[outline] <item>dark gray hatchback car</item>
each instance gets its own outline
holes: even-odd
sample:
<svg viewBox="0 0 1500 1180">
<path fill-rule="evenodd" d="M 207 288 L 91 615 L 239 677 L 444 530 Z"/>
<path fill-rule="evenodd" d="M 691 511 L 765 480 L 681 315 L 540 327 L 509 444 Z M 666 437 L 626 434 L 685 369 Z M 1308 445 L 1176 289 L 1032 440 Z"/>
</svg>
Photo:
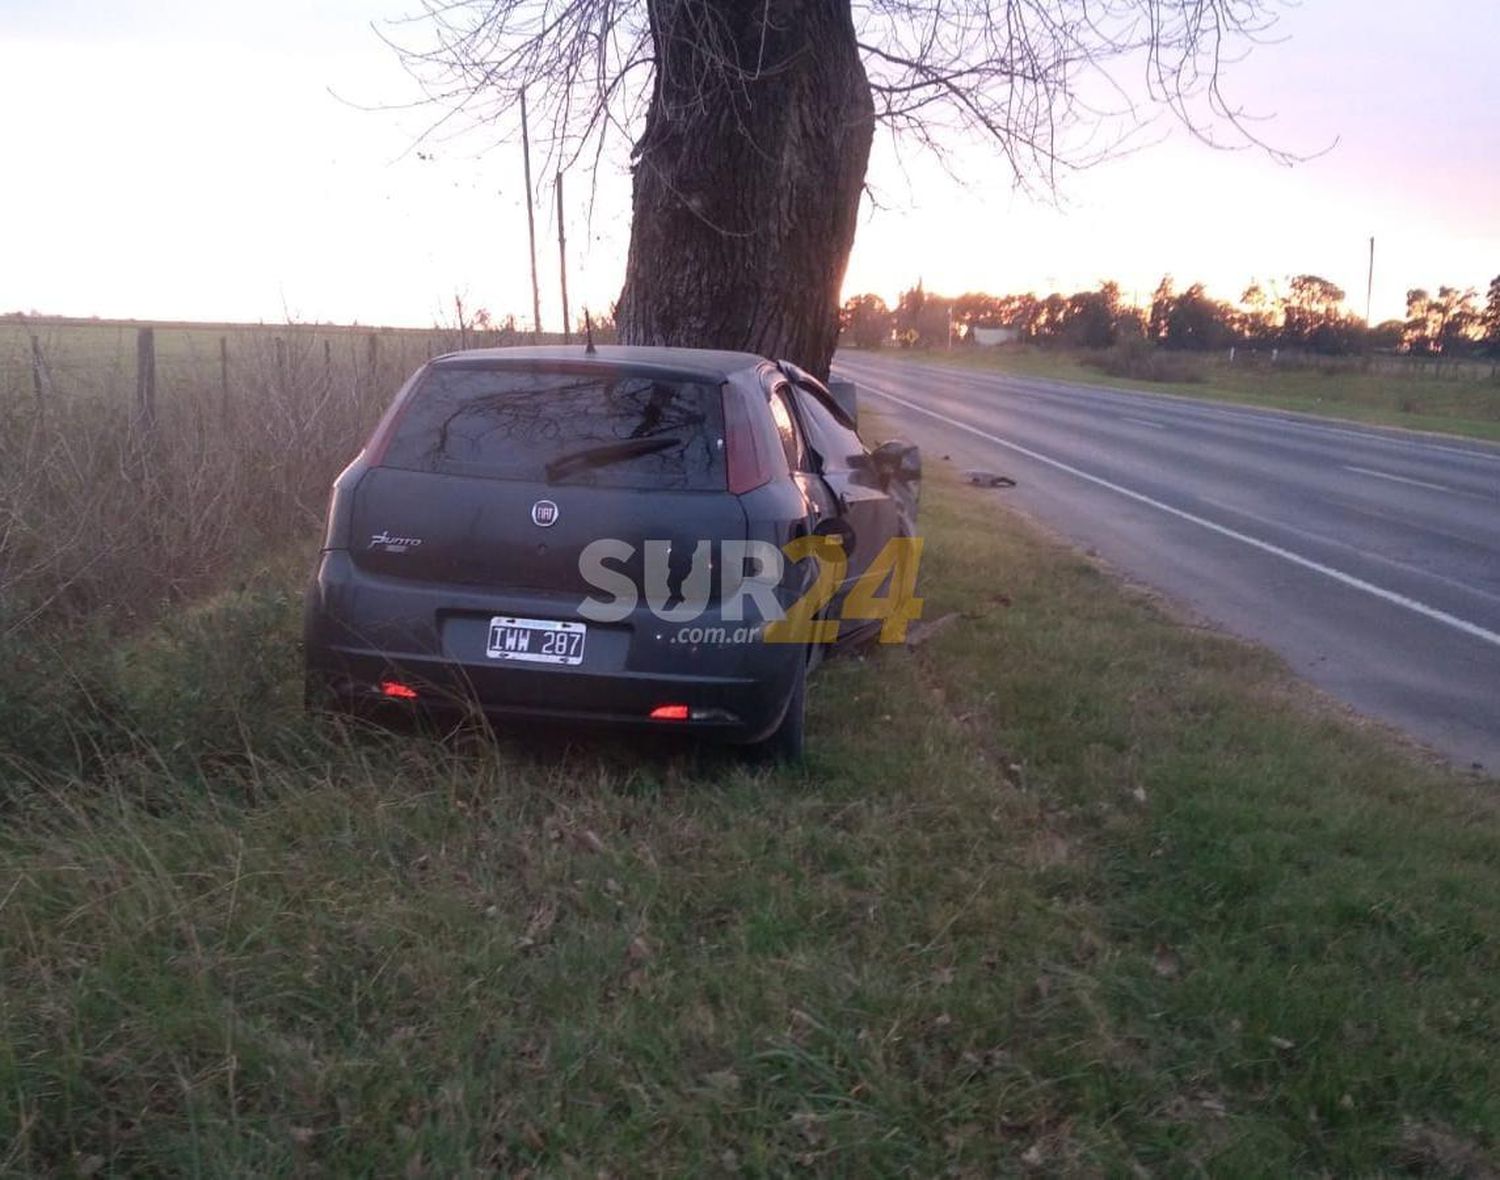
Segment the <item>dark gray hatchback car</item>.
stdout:
<svg viewBox="0 0 1500 1180">
<path fill-rule="evenodd" d="M 647 347 L 539 347 L 469 351 L 433 359 L 407 381 L 362 451 L 334 484 L 323 545 L 306 599 L 305 646 L 310 701 L 322 708 L 437 711 L 478 708 L 494 719 L 605 723 L 703 731 L 786 758 L 802 750 L 806 675 L 823 645 L 764 642 L 763 623 L 796 602 L 817 579 L 813 557 L 768 572 L 763 555 L 809 533 L 838 537 L 848 563 L 825 612 L 836 619 L 841 598 L 893 537 L 913 535 L 920 467 L 915 448 L 898 442 L 867 451 L 850 417 L 821 384 L 793 366 L 742 353 Z M 880 624 L 835 624 L 839 642 L 856 641 Z M 763 597 L 745 591 L 758 578 Z"/>
</svg>

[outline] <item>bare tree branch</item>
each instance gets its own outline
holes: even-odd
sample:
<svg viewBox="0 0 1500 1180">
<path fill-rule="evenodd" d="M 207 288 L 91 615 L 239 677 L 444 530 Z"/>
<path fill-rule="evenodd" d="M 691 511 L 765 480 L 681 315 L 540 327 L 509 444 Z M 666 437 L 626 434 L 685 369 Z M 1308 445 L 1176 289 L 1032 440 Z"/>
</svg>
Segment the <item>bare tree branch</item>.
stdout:
<svg viewBox="0 0 1500 1180">
<path fill-rule="evenodd" d="M 851 0 L 851 14 L 879 118 L 898 141 L 945 158 L 955 145 L 978 138 L 999 148 L 1019 184 L 1054 186 L 1059 169 L 1084 167 L 1125 149 L 1154 106 L 1168 110 L 1192 135 L 1217 148 L 1258 147 L 1283 163 L 1299 158 L 1266 142 L 1255 126 L 1260 120 L 1227 94 L 1225 71 L 1254 46 L 1270 41 L 1283 0 Z M 614 143 L 636 144 L 654 92 L 693 96 L 687 104 L 656 109 L 654 118 L 686 121 L 788 65 L 767 59 L 763 35 L 758 54 L 745 56 L 711 4 L 660 0 L 424 0 L 421 11 L 382 34 L 440 114 L 426 136 L 482 127 L 505 138 L 512 134 L 518 95 L 525 88 L 542 129 L 532 136 L 548 150 L 547 168 L 566 167 L 587 156 L 596 166 Z M 658 88 L 658 62 L 688 62 L 690 75 Z M 763 33 L 777 27 L 778 4 L 760 0 Z M 690 56 L 665 52 L 687 44 Z"/>
</svg>

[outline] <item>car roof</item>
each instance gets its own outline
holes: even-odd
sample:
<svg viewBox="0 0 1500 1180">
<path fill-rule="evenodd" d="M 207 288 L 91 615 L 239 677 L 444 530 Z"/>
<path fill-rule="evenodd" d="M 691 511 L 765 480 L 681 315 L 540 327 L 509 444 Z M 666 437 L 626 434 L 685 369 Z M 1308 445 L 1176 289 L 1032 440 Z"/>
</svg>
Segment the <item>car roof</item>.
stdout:
<svg viewBox="0 0 1500 1180">
<path fill-rule="evenodd" d="M 722 381 L 737 373 L 768 363 L 766 358 L 753 353 L 676 347 L 609 345 L 596 346 L 592 351 L 582 344 L 474 349 L 442 355 L 431 362 L 434 366 L 467 368 L 504 367 L 518 365 L 549 364 L 643 371 L 648 370 Z"/>
</svg>

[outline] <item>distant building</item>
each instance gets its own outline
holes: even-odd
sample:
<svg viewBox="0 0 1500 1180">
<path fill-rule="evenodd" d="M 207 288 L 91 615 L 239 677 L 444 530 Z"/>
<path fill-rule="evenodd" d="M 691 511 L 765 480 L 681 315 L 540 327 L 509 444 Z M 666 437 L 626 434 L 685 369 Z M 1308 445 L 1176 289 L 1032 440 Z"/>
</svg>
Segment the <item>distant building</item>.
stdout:
<svg viewBox="0 0 1500 1180">
<path fill-rule="evenodd" d="M 990 347 L 1013 343 L 1021 337 L 1018 329 L 1014 327 L 976 327 L 970 329 L 976 344 L 982 347 Z"/>
</svg>

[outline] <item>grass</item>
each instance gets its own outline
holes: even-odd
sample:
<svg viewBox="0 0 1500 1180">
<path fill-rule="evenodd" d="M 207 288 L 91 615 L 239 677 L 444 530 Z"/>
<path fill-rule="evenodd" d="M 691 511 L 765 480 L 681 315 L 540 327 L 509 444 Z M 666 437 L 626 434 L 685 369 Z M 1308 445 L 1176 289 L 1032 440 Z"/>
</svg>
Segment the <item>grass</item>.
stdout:
<svg viewBox="0 0 1500 1180">
<path fill-rule="evenodd" d="M 97 631 L 119 634 L 221 587 L 246 554 L 274 552 L 319 526 L 331 481 L 364 440 L 398 388 L 427 358 L 459 347 L 514 342 L 514 334 L 305 325 L 154 325 L 156 393 L 149 416 L 137 403 L 137 324 L 126 321 L 0 319 L 0 637 L 34 626 L 71 631 L 86 622 Z"/>
<path fill-rule="evenodd" d="M 1229 366 L 1223 358 L 1184 354 L 1192 374 L 1202 380 L 1150 381 L 1103 372 L 1087 353 L 1025 347 L 1019 348 L 908 351 L 888 348 L 879 355 L 1118 388 L 1168 393 L 1424 431 L 1500 441 L 1500 380 L 1476 375 L 1454 378 L 1385 372 L 1332 361 L 1321 367 Z M 1483 368 L 1470 366 L 1475 375 Z"/>
<path fill-rule="evenodd" d="M 275 385 L 307 392 L 322 384 L 395 386 L 430 356 L 461 347 L 459 331 L 442 329 L 403 329 L 290 323 L 257 325 L 165 323 L 68 319 L 18 319 L 0 317 L 0 400 L 29 406 L 36 396 L 37 374 L 32 338 L 40 354 L 41 404 L 81 400 L 131 407 L 136 397 L 138 328 L 153 327 L 158 400 L 191 399 L 217 415 L 237 404 L 255 404 L 260 386 Z M 492 343 L 495 333 L 473 338 L 471 346 Z"/>
<path fill-rule="evenodd" d="M 154 425 L 148 427 L 136 404 L 134 333 L 104 325 L 38 329 L 46 373 L 40 398 L 35 393 L 20 326 L 0 324 L 0 636 L 36 626 L 68 632 L 83 624 L 119 634 L 224 586 L 245 555 L 278 551 L 317 527 L 333 476 L 350 457 L 410 370 L 394 343 L 355 348 L 359 335 L 345 331 L 342 347 L 324 352 L 314 329 L 246 329 L 226 337 L 231 363 L 221 371 L 214 331 L 160 328 Z M 426 356 L 426 344 L 414 335 L 403 341 L 413 366 Z"/>
<path fill-rule="evenodd" d="M 131 400 L 135 392 L 138 328 L 153 327 L 158 382 L 168 394 L 182 387 L 218 402 L 225 375 L 221 367 L 221 345 L 227 355 L 230 396 L 255 370 L 279 370 L 279 379 L 307 384 L 323 375 L 357 375 L 359 379 L 398 383 L 429 357 L 464 347 L 488 347 L 531 342 L 531 334 L 501 329 L 459 331 L 457 327 L 409 328 L 301 323 L 223 324 L 0 316 L 0 395 L 8 388 L 29 398 L 34 392 L 32 337 L 41 353 L 44 398 L 54 386 L 74 395 L 85 392 L 112 399 Z M 560 335 L 546 334 L 542 342 L 561 343 Z"/>
<path fill-rule="evenodd" d="M 1493 784 L 1439 768 L 1310 695 L 1267 653 L 1184 625 L 969 490 L 937 484 L 925 504 L 927 617 L 963 614 L 920 647 L 830 663 L 813 683 L 810 762 L 798 770 L 751 771 L 716 752 L 526 735 L 433 739 L 316 727 L 299 715 L 294 559 L 60 674 L 0 696 L 0 733 L 39 735 L 0 754 L 0 1167 L 19 1173 L 160 1172 L 841 1174 L 1492 1174 L 1500 1145 L 1500 857 Z"/>
</svg>

